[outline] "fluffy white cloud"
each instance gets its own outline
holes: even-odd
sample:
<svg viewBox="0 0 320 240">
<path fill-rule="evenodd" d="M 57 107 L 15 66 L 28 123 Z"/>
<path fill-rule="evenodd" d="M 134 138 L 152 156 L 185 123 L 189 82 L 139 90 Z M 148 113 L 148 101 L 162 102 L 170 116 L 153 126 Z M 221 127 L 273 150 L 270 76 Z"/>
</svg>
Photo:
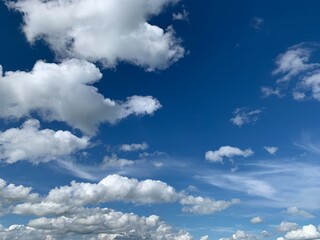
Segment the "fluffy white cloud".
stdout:
<svg viewBox="0 0 320 240">
<path fill-rule="evenodd" d="M 29 42 L 34 42 L 35 40 L 44 39 L 59 57 L 74 57 L 84 59 L 91 61 L 100 61 L 105 67 L 115 67 L 119 61 L 128 62 L 132 64 L 144 67 L 148 70 L 164 69 L 184 56 L 184 49 L 180 44 L 180 40 L 175 37 L 174 31 L 171 26 L 165 30 L 157 26 L 149 24 L 147 21 L 152 17 L 159 14 L 168 5 L 176 2 L 179 0 L 160 0 L 156 1 L 142 0 L 113 0 L 109 1 L 101 0 L 75 0 L 65 1 L 51 0 L 47 1 L 41 0 L 18 0 L 20 1 L 8 3 L 8 6 L 19 11 L 23 14 L 24 23 L 23 30 Z"/>
<path fill-rule="evenodd" d="M 216 201 L 212 199 L 208 198 L 189 196 L 184 196 L 180 201 L 183 206 L 184 206 L 182 210 L 185 212 L 202 215 L 209 215 L 219 211 L 221 211 L 231 206 L 232 205 L 237 204 L 241 201 L 238 199 L 234 199 L 230 201 Z"/>
<path fill-rule="evenodd" d="M 213 151 L 207 151 L 205 155 L 205 157 L 208 161 L 217 162 L 223 162 L 224 158 L 230 158 L 238 156 L 247 157 L 251 156 L 255 153 L 250 149 L 242 150 L 238 148 L 229 146 L 223 146 L 218 149 L 219 150 Z"/>
<path fill-rule="evenodd" d="M 241 230 L 238 230 L 237 232 L 233 234 L 230 238 L 222 238 L 219 240 L 258 240 L 258 237 L 253 234 L 245 232 Z"/>
<path fill-rule="evenodd" d="M 263 222 L 263 219 L 261 217 L 257 216 L 258 217 L 254 217 L 250 219 L 250 222 L 253 224 L 258 224 Z"/>
<path fill-rule="evenodd" d="M 265 146 L 264 148 L 269 154 L 274 155 L 278 150 L 278 148 L 277 147 Z"/>
<path fill-rule="evenodd" d="M 259 109 L 251 110 L 247 108 L 238 108 L 233 112 L 234 116 L 234 117 L 229 120 L 235 125 L 240 127 L 243 125 L 256 122 L 257 121 L 259 117 L 257 116 L 263 111 Z"/>
<path fill-rule="evenodd" d="M 311 225 L 302 226 L 304 227 L 302 229 L 294 230 L 290 232 L 287 233 L 284 238 L 286 240 L 313 240 L 320 239 L 320 233 L 317 228 L 313 225 L 309 224 Z"/>
<path fill-rule="evenodd" d="M 11 207 L 17 204 L 24 202 L 33 202 L 38 200 L 39 196 L 38 194 L 34 193 L 31 192 L 33 188 L 27 187 L 25 187 L 21 185 L 7 184 L 4 180 L 0 178 L 0 214 L 9 211 Z"/>
<path fill-rule="evenodd" d="M 209 240 L 209 239 L 208 235 L 204 235 L 206 236 L 203 236 L 199 239 L 202 240 Z"/>
<path fill-rule="evenodd" d="M 115 201 L 129 202 L 141 204 L 170 203 L 179 202 L 183 207 L 184 212 L 201 215 L 210 214 L 220 211 L 240 202 L 237 198 L 230 201 L 218 201 L 209 198 L 197 197 L 176 192 L 174 188 L 161 181 L 149 180 L 138 181 L 137 179 L 131 179 L 117 175 L 110 175 L 103 179 L 98 183 L 82 183 L 72 182 L 70 186 L 64 186 L 52 189 L 47 196 L 35 202 L 28 201 L 18 204 L 13 207 L 14 214 L 30 215 L 45 216 L 49 214 L 58 215 L 69 213 L 81 212 L 85 206 Z"/>
<path fill-rule="evenodd" d="M 55 131 L 48 129 L 40 130 L 40 124 L 38 120 L 31 119 L 27 121 L 19 128 L 12 128 L 0 133 L 0 159 L 8 163 L 12 163 L 23 160 L 29 161 L 33 163 L 46 162 L 71 154 L 76 151 L 88 147 L 89 143 L 89 139 L 86 137 L 79 138 L 68 131 Z"/>
<path fill-rule="evenodd" d="M 295 223 L 286 221 L 284 221 L 280 223 L 277 229 L 279 230 L 277 231 L 283 232 L 287 232 L 291 231 L 296 230 L 299 228 L 299 225 Z"/>
<path fill-rule="evenodd" d="M 146 142 L 142 142 L 142 143 L 125 144 L 123 144 L 120 146 L 120 150 L 126 152 L 137 151 L 141 151 L 139 150 L 143 151 L 149 148 L 149 146 Z"/>
<path fill-rule="evenodd" d="M 15 71 L 17 72 L 6 72 L 4 76 L 0 75 L 0 117 L 5 118 L 19 118 L 30 115 L 31 113 L 36 112 L 44 119 L 50 121 L 56 120 L 65 122 L 71 126 L 79 129 L 88 134 L 92 134 L 100 123 L 105 122 L 114 123 L 132 114 L 137 115 L 151 114 L 162 106 L 159 101 L 150 96 L 134 96 L 127 98 L 126 102 L 114 101 L 104 97 L 98 93 L 96 88 L 90 85 L 99 80 L 102 76 L 98 68 L 92 64 L 81 60 L 71 59 L 58 64 L 50 64 L 42 61 L 38 61 L 31 72 Z"/>
<path fill-rule="evenodd" d="M 131 213 L 130 214 L 119 212 L 109 209 L 93 208 L 95 209 L 84 209 L 80 212 L 66 216 L 62 216 L 55 218 L 39 218 L 30 221 L 27 226 L 19 225 L 15 225 L 11 226 L 7 229 L 0 229 L 0 239 L 27 239 L 33 240 L 74 239 L 111 240 L 115 240 L 120 239 L 124 240 L 137 239 L 152 239 L 159 240 L 163 239 L 174 240 L 193 240 L 192 236 L 187 232 L 183 231 L 177 231 L 171 227 L 171 226 L 160 220 L 158 216 L 152 215 L 148 217 L 140 217 Z"/>
<path fill-rule="evenodd" d="M 294 216 L 299 216 L 305 218 L 314 218 L 315 216 L 308 212 L 304 210 L 300 209 L 297 207 L 289 207 L 286 211 L 287 214 Z"/>
</svg>

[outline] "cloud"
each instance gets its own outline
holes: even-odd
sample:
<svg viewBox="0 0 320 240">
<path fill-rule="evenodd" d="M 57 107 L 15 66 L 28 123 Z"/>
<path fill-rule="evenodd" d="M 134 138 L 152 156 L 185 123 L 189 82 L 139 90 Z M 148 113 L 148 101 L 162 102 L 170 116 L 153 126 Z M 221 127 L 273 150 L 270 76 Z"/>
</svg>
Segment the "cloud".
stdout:
<svg viewBox="0 0 320 240">
<path fill-rule="evenodd" d="M 188 21 L 189 19 L 189 12 L 185 9 L 184 8 L 182 12 L 174 13 L 172 16 L 174 21 L 178 20 L 181 21 Z"/>
<path fill-rule="evenodd" d="M 24 202 L 33 202 L 39 199 L 39 195 L 35 193 L 32 193 L 32 188 L 30 187 L 26 187 L 21 185 L 7 184 L 4 180 L 0 178 L 0 215 L 10 210 L 11 206 Z"/>
<path fill-rule="evenodd" d="M 299 225 L 295 223 L 286 221 L 284 221 L 280 223 L 277 229 L 278 231 L 283 232 L 287 232 L 299 229 Z"/>
<path fill-rule="evenodd" d="M 117 158 L 119 157 L 115 154 L 111 154 L 113 155 L 111 157 L 107 156 L 105 156 L 101 165 L 102 168 L 120 168 L 128 166 L 131 166 L 135 164 L 135 161 L 122 158 Z"/>
<path fill-rule="evenodd" d="M 236 156 L 248 157 L 253 155 L 255 153 L 250 149 L 242 150 L 238 148 L 229 146 L 223 146 L 218 149 L 219 150 L 213 151 L 207 151 L 205 155 L 205 157 L 208 161 L 215 162 L 223 162 L 224 158 L 232 158 Z"/>
<path fill-rule="evenodd" d="M 256 16 L 252 18 L 251 21 L 251 27 L 255 29 L 256 30 L 262 29 L 261 28 L 264 22 L 264 19 Z"/>
<path fill-rule="evenodd" d="M 247 108 L 238 108 L 233 112 L 234 116 L 234 117 L 229 120 L 235 125 L 240 127 L 246 124 L 252 123 L 256 122 L 259 118 L 258 115 L 263 111 L 259 109 L 251 110 Z"/>
<path fill-rule="evenodd" d="M 259 224 L 263 222 L 263 219 L 261 217 L 257 216 L 258 217 L 254 217 L 250 219 L 250 222 L 253 224 Z"/>
<path fill-rule="evenodd" d="M 238 230 L 237 232 L 233 234 L 230 238 L 222 238 L 219 240 L 258 240 L 258 237 L 251 233 L 248 233 L 241 230 Z"/>
<path fill-rule="evenodd" d="M 67 156 L 77 151 L 87 148 L 89 144 L 89 139 L 86 137 L 79 138 L 68 131 L 55 131 L 48 129 L 40 130 L 40 124 L 38 120 L 30 119 L 23 124 L 20 128 L 12 128 L 0 133 L 0 160 L 10 164 L 18 161 L 25 160 L 34 163 L 46 162 Z"/>
<path fill-rule="evenodd" d="M 6 72 L 4 76 L 0 75 L 0 117 L 5 118 L 21 118 L 30 115 L 35 112 L 39 114 L 44 120 L 51 121 L 55 120 L 65 122 L 72 127 L 79 129 L 87 134 L 93 134 L 99 124 L 105 122 L 114 123 L 131 115 L 143 115 L 150 114 L 162 107 L 158 100 L 150 96 L 134 96 L 128 97 L 126 101 L 122 102 L 104 98 L 92 84 L 98 81 L 102 76 L 99 70 L 93 64 L 80 60 L 73 59 L 64 61 L 59 64 L 50 64 L 42 61 L 38 61 L 31 72 L 15 71 L 17 72 Z"/>
<path fill-rule="evenodd" d="M 209 240 L 209 239 L 208 235 L 204 235 L 206 236 L 203 236 L 199 239 L 202 240 Z"/>
<path fill-rule="evenodd" d="M 143 151 L 149 148 L 149 146 L 146 142 L 142 142 L 142 143 L 125 144 L 123 144 L 120 146 L 120 150 L 126 152 L 139 151 Z"/>
<path fill-rule="evenodd" d="M 315 216 L 308 212 L 304 210 L 300 209 L 296 207 L 289 207 L 286 211 L 286 213 L 293 216 L 297 216 L 305 218 L 314 218 Z"/>
<path fill-rule="evenodd" d="M 98 183 L 88 183 L 72 182 L 70 186 L 64 186 L 50 190 L 47 196 L 35 202 L 26 202 L 15 205 L 12 210 L 15 214 L 43 216 L 48 215 L 61 215 L 66 212 L 70 213 L 82 211 L 83 207 L 95 205 L 103 203 L 117 201 L 138 204 L 148 204 L 171 203 L 179 202 L 183 207 L 183 211 L 199 215 L 210 214 L 220 211 L 240 202 L 237 198 L 230 201 L 217 201 L 213 199 L 193 196 L 178 192 L 172 187 L 163 182 L 148 179 L 139 182 L 137 179 L 124 177 L 114 174 L 106 177 Z"/>
<path fill-rule="evenodd" d="M 268 153 L 272 155 L 277 154 L 275 153 L 279 150 L 278 149 L 277 147 L 265 146 L 264 148 Z"/>
<path fill-rule="evenodd" d="M 162 12 L 167 5 L 177 3 L 179 0 L 162 0 L 158 1 L 140 0 L 136 1 L 126 0 L 114 0 L 110 1 L 100 0 L 75 0 L 65 1 L 51 0 L 47 1 L 39 0 L 20 0 L 16 2 L 11 1 L 7 5 L 11 8 L 18 10 L 23 14 L 24 23 L 23 31 L 30 43 L 42 38 L 59 57 L 72 57 L 94 61 L 98 61 L 106 67 L 114 67 L 121 61 L 126 62 L 143 67 L 150 71 L 158 69 L 162 69 L 166 68 L 184 56 L 184 49 L 180 44 L 181 41 L 176 37 L 172 26 L 164 30 L 158 26 L 149 24 L 148 20 Z"/>
<path fill-rule="evenodd" d="M 317 228 L 313 225 L 309 224 L 311 225 L 302 226 L 304 227 L 302 229 L 294 230 L 290 232 L 287 233 L 283 239 L 286 240 L 312 240 L 319 239 L 320 237 L 320 233 Z"/>
<path fill-rule="evenodd" d="M 189 196 L 191 195 L 188 196 L 184 196 L 180 201 L 180 203 L 184 206 L 182 210 L 183 210 L 183 212 L 191 213 L 201 215 L 210 215 L 216 212 L 222 211 L 223 210 L 235 204 L 241 203 L 239 199 L 234 199 L 230 201 L 216 201 L 212 199 L 208 198 Z"/>
<path fill-rule="evenodd" d="M 25 239 L 29 239 L 38 240 L 43 239 L 47 240 L 60 239 L 74 239 L 111 240 L 121 239 L 125 240 L 136 239 L 158 239 L 187 240 L 193 240 L 192 236 L 187 231 L 178 231 L 172 228 L 171 226 L 160 220 L 159 216 L 153 215 L 146 217 L 141 217 L 131 213 L 124 213 L 105 208 L 93 208 L 89 209 L 84 209 L 80 212 L 66 216 L 62 216 L 54 218 L 44 218 L 44 217 L 31 220 L 27 225 L 13 225 L 6 229 L 0 229 L 0 239 L 21 239 L 21 235 Z"/>
<path fill-rule="evenodd" d="M 286 52 L 281 54 L 277 57 L 276 64 L 276 68 L 272 71 L 273 76 L 277 78 L 275 90 L 270 87 L 263 87 L 262 92 L 264 96 L 278 95 L 280 97 L 284 95 L 280 92 L 290 91 L 294 100 L 299 101 L 313 99 L 320 101 L 320 63 L 313 60 L 313 56 L 319 51 L 320 47 L 319 43 L 302 43 L 289 48 Z"/>
<path fill-rule="evenodd" d="M 211 170 L 207 169 L 198 174 L 196 178 L 216 187 L 221 188 L 225 190 L 241 192 L 250 196 L 256 196 L 254 199 L 250 198 L 242 201 L 246 204 L 250 204 L 254 206 L 274 208 L 286 208 L 294 206 L 298 208 L 314 210 L 319 209 L 319 205 L 320 185 L 318 180 L 320 177 L 320 169 L 316 162 L 312 161 L 308 161 L 305 157 L 303 162 L 300 158 L 295 160 L 281 159 L 276 159 L 273 161 L 254 161 L 239 162 L 239 170 L 233 174 L 228 170 Z M 300 212 L 293 208 L 290 212 Z"/>
</svg>

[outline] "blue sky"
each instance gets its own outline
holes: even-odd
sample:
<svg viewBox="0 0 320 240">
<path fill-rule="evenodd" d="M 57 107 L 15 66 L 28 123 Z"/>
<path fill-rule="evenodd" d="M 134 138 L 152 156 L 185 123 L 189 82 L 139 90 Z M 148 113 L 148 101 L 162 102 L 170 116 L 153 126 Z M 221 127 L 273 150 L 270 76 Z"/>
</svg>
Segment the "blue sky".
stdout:
<svg viewBox="0 0 320 240">
<path fill-rule="evenodd" d="M 319 125 L 320 77 L 320 58 L 319 1 L 247 1 L 133 0 L 95 0 L 67 1 L 20 0 L 0 2 L 0 24 L 2 32 L 0 42 L 0 141 L 0 239 L 80 239 L 156 239 L 183 240 L 198 239 L 245 240 L 268 239 L 287 240 L 320 239 L 319 217 L 320 213 L 320 168 L 318 162 L 320 151 Z"/>
</svg>

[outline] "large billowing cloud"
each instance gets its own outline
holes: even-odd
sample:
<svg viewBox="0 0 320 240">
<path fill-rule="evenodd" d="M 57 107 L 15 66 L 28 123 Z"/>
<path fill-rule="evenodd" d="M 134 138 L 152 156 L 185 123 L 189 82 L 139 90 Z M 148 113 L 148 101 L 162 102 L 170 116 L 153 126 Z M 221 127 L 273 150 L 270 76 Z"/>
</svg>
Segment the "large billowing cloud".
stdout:
<svg viewBox="0 0 320 240">
<path fill-rule="evenodd" d="M 178 2 L 178 0 L 159 0 L 155 1 L 143 0 L 111 0 L 107 1 L 103 0 L 71 0 L 67 1 L 51 0 L 47 1 L 41 0 L 18 0 L 20 1 L 7 3 L 9 6 L 23 13 L 24 23 L 23 30 L 29 42 L 33 42 L 38 39 L 44 39 L 59 57 L 73 57 L 101 62 L 106 67 L 115 67 L 119 61 L 125 61 L 146 68 L 147 70 L 164 69 L 184 56 L 184 48 L 180 46 L 180 40 L 175 37 L 174 30 L 170 27 L 163 29 L 157 26 L 149 24 L 148 20 L 152 17 L 160 14 L 167 5 Z"/>
<path fill-rule="evenodd" d="M 318 229 L 314 225 L 310 224 L 309 225 L 303 226 L 301 229 L 293 230 L 287 233 L 284 238 L 278 238 L 278 240 L 315 240 L 320 238 L 320 233 Z"/>
<path fill-rule="evenodd" d="M 84 209 L 80 212 L 66 216 L 62 216 L 54 218 L 39 218 L 31 220 L 26 226 L 22 225 L 13 225 L 6 229 L 0 227 L 0 239 L 7 239 L 28 239 L 32 240 L 75 239 L 109 240 L 151 239 L 158 240 L 164 239 L 173 240 L 193 240 L 192 236 L 187 232 L 183 231 L 177 231 L 171 227 L 171 226 L 160 220 L 158 216 L 152 215 L 148 217 L 140 217 L 131 213 L 130 214 L 119 212 L 109 209 L 92 208 L 94 209 Z"/>
<path fill-rule="evenodd" d="M 240 202 L 236 199 L 229 201 L 217 201 L 213 199 L 200 197 L 196 197 L 179 193 L 172 187 L 163 182 L 151 180 L 138 181 L 137 179 L 131 179 L 117 175 L 110 175 L 101 180 L 99 183 L 82 183 L 72 182 L 70 186 L 64 186 L 57 188 L 51 190 L 46 197 L 37 202 L 26 202 L 15 206 L 13 211 L 17 214 L 28 214 L 42 216 L 50 214 L 60 215 L 66 212 L 72 212 L 77 211 L 81 208 L 88 205 L 117 201 L 128 202 L 139 204 L 172 203 L 179 201 L 183 207 L 183 211 L 201 215 L 206 214 L 211 214 L 220 211 Z"/>
<path fill-rule="evenodd" d="M 68 131 L 55 131 L 48 129 L 40 130 L 40 124 L 38 120 L 31 119 L 24 123 L 21 128 L 12 128 L 0 133 L 0 159 L 7 163 L 12 163 L 23 160 L 29 161 L 33 163 L 46 162 L 69 155 L 76 151 L 86 148 L 89 144 L 89 139 L 86 137 L 79 138 Z"/>
<path fill-rule="evenodd" d="M 128 97 L 126 101 L 114 101 L 108 98 L 104 98 L 92 84 L 100 79 L 102 75 L 96 66 L 83 60 L 72 59 L 64 61 L 59 64 L 50 64 L 42 61 L 38 61 L 31 72 L 18 71 L 14 72 L 7 72 L 3 75 L 0 67 L 0 117 L 5 118 L 19 118 L 30 115 L 31 113 L 36 112 L 44 119 L 50 121 L 63 121 L 75 128 L 77 128 L 88 134 L 93 134 L 99 124 L 105 122 L 114 123 L 130 115 L 140 115 L 151 114 L 162 106 L 158 100 L 150 96 L 134 96 Z"/>
</svg>

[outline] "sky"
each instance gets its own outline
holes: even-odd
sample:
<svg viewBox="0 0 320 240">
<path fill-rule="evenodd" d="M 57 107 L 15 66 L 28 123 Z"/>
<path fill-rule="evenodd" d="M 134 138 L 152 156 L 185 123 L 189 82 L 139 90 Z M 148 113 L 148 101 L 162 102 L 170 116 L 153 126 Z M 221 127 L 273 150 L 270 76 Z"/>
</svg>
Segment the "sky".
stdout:
<svg viewBox="0 0 320 240">
<path fill-rule="evenodd" d="M 0 239 L 52 240 L 58 239 L 123 240 L 258 240 L 262 239 L 291 240 L 309 240 L 320 239 L 320 164 L 319 110 L 320 92 L 320 28 L 319 1 L 221 0 L 202 1 L 180 0 L 1 0 L 0 5 L 0 191 Z"/>
</svg>

